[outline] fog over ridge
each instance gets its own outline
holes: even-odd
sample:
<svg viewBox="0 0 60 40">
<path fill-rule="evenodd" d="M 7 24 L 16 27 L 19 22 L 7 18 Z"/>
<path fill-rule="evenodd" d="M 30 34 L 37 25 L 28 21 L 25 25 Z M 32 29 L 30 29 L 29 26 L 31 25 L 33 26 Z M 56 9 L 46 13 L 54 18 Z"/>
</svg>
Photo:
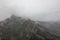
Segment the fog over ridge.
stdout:
<svg viewBox="0 0 60 40">
<path fill-rule="evenodd" d="M 14 14 L 18 16 L 26 17 L 30 18 L 34 20 L 45 21 L 56 21 L 60 20 L 59 18 L 60 16 L 60 1 L 59 3 L 60 0 L 0 0 L 0 19 L 2 20 L 6 18 L 11 16 L 11 14 Z"/>
</svg>

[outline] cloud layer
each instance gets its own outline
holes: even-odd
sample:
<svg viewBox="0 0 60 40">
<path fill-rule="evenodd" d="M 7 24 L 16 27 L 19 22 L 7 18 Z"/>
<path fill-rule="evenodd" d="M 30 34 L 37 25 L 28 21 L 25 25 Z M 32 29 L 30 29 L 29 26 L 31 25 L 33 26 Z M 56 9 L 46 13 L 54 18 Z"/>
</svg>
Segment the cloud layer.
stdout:
<svg viewBox="0 0 60 40">
<path fill-rule="evenodd" d="M 60 0 L 1 0 L 3 1 L 0 0 L 0 19 L 2 20 L 8 17 L 10 17 L 11 14 L 14 14 L 19 16 L 26 17 L 30 18 L 34 20 L 45 21 L 55 21 L 60 20 L 59 18 L 60 16 L 60 3 L 59 2 Z"/>
</svg>

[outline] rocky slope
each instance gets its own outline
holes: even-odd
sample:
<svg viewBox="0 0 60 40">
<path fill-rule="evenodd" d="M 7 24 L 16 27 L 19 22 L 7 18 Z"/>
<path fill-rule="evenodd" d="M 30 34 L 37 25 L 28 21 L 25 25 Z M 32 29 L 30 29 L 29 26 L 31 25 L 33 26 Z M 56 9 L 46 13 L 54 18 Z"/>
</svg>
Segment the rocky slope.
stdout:
<svg viewBox="0 0 60 40">
<path fill-rule="evenodd" d="M 5 20 L 0 22 L 0 36 L 1 40 L 60 40 L 60 37 L 54 34 L 48 29 L 38 23 L 36 23 L 36 22 L 29 19 L 26 19 L 12 15 L 11 18 L 9 18 Z"/>
<path fill-rule="evenodd" d="M 59 21 L 53 22 L 42 22 L 38 21 L 39 24 L 47 28 L 53 33 L 56 35 L 60 36 L 60 22 Z"/>
</svg>

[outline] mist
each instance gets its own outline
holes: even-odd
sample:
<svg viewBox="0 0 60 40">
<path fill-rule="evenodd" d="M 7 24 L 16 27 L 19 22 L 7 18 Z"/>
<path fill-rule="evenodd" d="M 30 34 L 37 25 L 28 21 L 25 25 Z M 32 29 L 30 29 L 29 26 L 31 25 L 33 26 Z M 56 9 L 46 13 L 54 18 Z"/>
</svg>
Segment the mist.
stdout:
<svg viewBox="0 0 60 40">
<path fill-rule="evenodd" d="M 59 20 L 60 16 L 60 1 L 59 3 L 60 0 L 0 0 L 0 20 L 3 20 L 9 17 L 13 14 L 21 17 L 25 17 L 29 18 L 33 20 L 44 21 L 59 21 L 60 19 Z"/>
</svg>

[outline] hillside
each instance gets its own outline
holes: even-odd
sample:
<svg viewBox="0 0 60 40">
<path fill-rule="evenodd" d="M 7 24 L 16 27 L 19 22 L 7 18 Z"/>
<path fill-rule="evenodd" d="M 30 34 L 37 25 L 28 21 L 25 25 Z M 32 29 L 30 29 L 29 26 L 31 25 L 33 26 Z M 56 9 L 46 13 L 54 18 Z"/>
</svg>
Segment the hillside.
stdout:
<svg viewBox="0 0 60 40">
<path fill-rule="evenodd" d="M 29 19 L 21 18 L 23 17 L 18 17 L 14 15 L 13 15 L 9 18 L 5 19 L 5 20 L 0 22 L 0 40 L 60 40 L 60 37 L 59 36 L 52 33 L 51 32 L 50 30 L 43 26 L 38 23 L 36 23 L 36 22 Z"/>
<path fill-rule="evenodd" d="M 50 31 L 56 35 L 60 36 L 60 22 L 59 21 L 53 22 L 44 22 L 40 21 L 42 22 L 38 21 L 38 23 L 44 27 L 48 28 Z"/>
</svg>

